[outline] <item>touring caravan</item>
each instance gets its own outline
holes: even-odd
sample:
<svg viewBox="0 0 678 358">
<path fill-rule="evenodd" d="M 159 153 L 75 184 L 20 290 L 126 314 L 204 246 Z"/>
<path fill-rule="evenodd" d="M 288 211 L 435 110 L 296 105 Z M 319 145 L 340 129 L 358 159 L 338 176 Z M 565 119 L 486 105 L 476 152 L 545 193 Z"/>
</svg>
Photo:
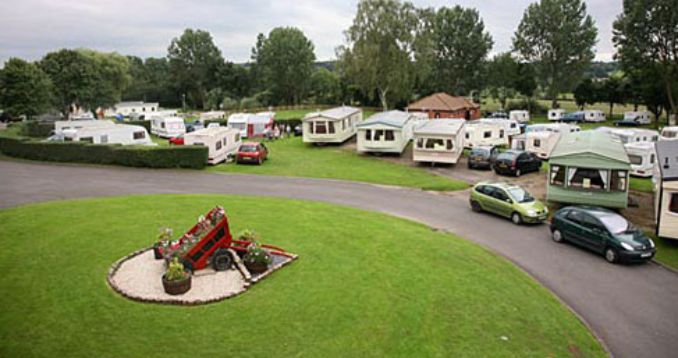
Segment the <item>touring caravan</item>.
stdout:
<svg viewBox="0 0 678 358">
<path fill-rule="evenodd" d="M 154 117 L 151 121 L 151 132 L 159 137 L 164 138 L 170 138 L 185 134 L 186 132 L 186 128 L 183 119 L 179 117 L 169 117 L 163 116 L 161 117 Z"/>
<path fill-rule="evenodd" d="M 564 109 L 551 109 L 548 111 L 548 115 L 547 117 L 549 121 L 559 121 L 564 117 L 565 113 L 566 113 Z"/>
<path fill-rule="evenodd" d="M 513 110 L 509 112 L 509 119 L 514 120 L 520 123 L 526 123 L 530 121 L 530 116 L 529 111 L 523 110 Z"/>
<path fill-rule="evenodd" d="M 655 197 L 655 201 L 656 235 L 661 238 L 678 240 L 678 157 L 675 156 L 678 151 L 678 141 L 661 141 L 656 144 L 656 151 L 657 159 L 654 171 Z"/>
<path fill-rule="evenodd" d="M 402 153 L 412 138 L 413 134 L 413 128 L 418 119 L 410 113 L 394 110 L 385 112 L 378 113 L 372 116 L 367 120 L 357 125 L 357 151 L 361 153 L 371 152 L 388 153 Z"/>
<path fill-rule="evenodd" d="M 653 118 L 651 113 L 646 111 L 633 111 L 629 112 L 624 112 L 623 116 L 623 120 L 616 123 L 620 125 L 626 124 L 635 125 L 645 125 L 651 123 Z"/>
<path fill-rule="evenodd" d="M 464 143 L 464 147 L 471 148 L 479 146 L 484 146 L 491 145 L 489 146 L 509 145 L 509 139 L 504 126 L 499 124 L 491 123 L 486 123 L 478 121 L 467 122 L 465 128 Z"/>
<path fill-rule="evenodd" d="M 570 124 L 562 123 L 542 123 L 538 124 L 528 125 L 525 130 L 525 133 L 543 131 L 548 131 L 560 133 L 572 133 L 581 131 L 581 128 L 579 126 Z"/>
<path fill-rule="evenodd" d="M 275 116 L 275 112 L 261 112 L 256 114 L 246 113 L 237 113 L 230 115 L 227 121 L 227 126 L 239 130 L 242 138 L 249 138 L 264 137 L 267 130 L 273 127 Z"/>
<path fill-rule="evenodd" d="M 63 141 L 70 142 L 85 142 L 95 144 L 110 144 L 133 145 L 156 145 L 150 138 L 145 127 L 136 125 L 114 124 L 115 125 L 100 127 L 89 127 L 77 129 L 63 129 Z"/>
<path fill-rule="evenodd" d="M 559 140 L 562 134 L 560 132 L 546 131 L 538 131 L 534 132 L 525 133 L 525 144 L 523 150 L 535 154 L 541 159 L 548 159 Z"/>
<path fill-rule="evenodd" d="M 654 130 L 638 128 L 626 128 L 604 127 L 599 127 L 595 130 L 605 132 L 618 137 L 622 142 L 623 144 L 632 143 L 644 142 L 648 142 L 652 143 L 658 141 L 659 137 L 659 132 Z"/>
<path fill-rule="evenodd" d="M 208 147 L 208 164 L 214 165 L 229 160 L 235 156 L 240 145 L 242 144 L 239 130 L 233 128 L 223 127 L 213 127 L 198 130 L 188 133 L 184 137 L 184 145 L 199 145 Z"/>
<path fill-rule="evenodd" d="M 323 111 L 310 113 L 305 116 L 302 120 L 303 128 L 303 142 L 308 143 L 342 143 L 356 134 L 356 125 L 362 122 L 362 111 L 358 108 L 347 106 L 342 106 Z"/>
<path fill-rule="evenodd" d="M 199 120 L 204 123 L 204 121 L 213 120 L 219 120 L 223 119 L 225 115 L 225 111 L 209 111 L 207 112 L 202 112 L 200 115 Z"/>
<path fill-rule="evenodd" d="M 477 121 L 485 123 L 499 125 L 504 127 L 506 135 L 511 136 L 517 135 L 521 133 L 520 125 L 519 125 L 518 121 L 510 119 L 503 118 L 482 118 Z"/>
<path fill-rule="evenodd" d="M 464 148 L 464 137 L 466 122 L 464 119 L 436 119 L 424 122 L 414 129 L 414 138 L 413 159 L 416 162 L 441 163 L 456 164 L 462 153 Z"/>
<path fill-rule="evenodd" d="M 587 122 L 604 122 L 606 119 L 605 113 L 603 111 L 599 110 L 585 110 L 584 112 L 583 110 L 584 117 L 584 121 Z"/>
<path fill-rule="evenodd" d="M 631 165 L 631 175 L 641 177 L 650 177 L 653 175 L 653 171 L 655 159 L 655 144 L 650 142 L 632 142 L 624 145 Z"/>
<path fill-rule="evenodd" d="M 79 120 L 57 121 L 54 122 L 54 134 L 58 136 L 63 135 L 64 130 L 77 130 L 85 128 L 90 128 L 109 127 L 115 125 L 113 121 L 109 120 L 99 120 L 92 119 L 88 120 Z"/>
<path fill-rule="evenodd" d="M 667 141 L 678 140 L 678 126 L 667 126 L 662 129 L 661 132 L 659 140 L 662 141 Z"/>
</svg>

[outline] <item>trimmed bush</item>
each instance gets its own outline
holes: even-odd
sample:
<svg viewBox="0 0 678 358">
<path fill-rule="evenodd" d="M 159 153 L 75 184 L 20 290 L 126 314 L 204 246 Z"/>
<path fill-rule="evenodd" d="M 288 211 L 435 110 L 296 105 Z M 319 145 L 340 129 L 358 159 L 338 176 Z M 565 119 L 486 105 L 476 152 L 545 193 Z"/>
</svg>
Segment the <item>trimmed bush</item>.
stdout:
<svg viewBox="0 0 678 358">
<path fill-rule="evenodd" d="M 10 156 L 35 160 L 63 162 L 71 162 L 118 165 L 136 167 L 163 168 L 183 168 L 202 169 L 206 164 L 208 157 L 208 148 L 201 146 L 177 146 L 165 147 L 141 146 L 100 145 L 77 142 L 43 142 L 22 138 L 8 138 L 0 137 L 0 152 Z"/>
<path fill-rule="evenodd" d="M 21 134 L 25 136 L 32 137 L 36 137 L 45 138 L 51 135 L 51 133 L 54 129 L 54 122 L 27 121 L 21 123 Z"/>
</svg>

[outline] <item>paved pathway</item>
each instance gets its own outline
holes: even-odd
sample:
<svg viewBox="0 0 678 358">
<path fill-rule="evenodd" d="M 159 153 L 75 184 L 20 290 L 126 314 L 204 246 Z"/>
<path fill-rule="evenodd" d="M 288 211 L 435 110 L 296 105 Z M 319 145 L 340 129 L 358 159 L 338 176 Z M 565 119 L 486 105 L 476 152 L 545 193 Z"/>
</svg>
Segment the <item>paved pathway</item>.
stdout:
<svg viewBox="0 0 678 358">
<path fill-rule="evenodd" d="M 196 171 L 163 170 L 48 164 L 0 160 L 0 207 L 9 207 L 27 203 L 74 198 L 137 194 L 166 193 L 214 193 L 271 196 L 316 200 L 381 212 L 418 221 L 435 228 L 452 232 L 485 246 L 513 261 L 551 290 L 585 319 L 608 346 L 615 357 L 678 357 L 678 275 L 653 264 L 625 266 L 607 264 L 603 258 L 565 244 L 561 245 L 551 242 L 546 226 L 522 227 L 489 215 L 473 213 L 468 209 L 467 192 L 444 195 L 414 190 L 340 181 L 248 175 L 234 175 L 214 174 Z"/>
</svg>

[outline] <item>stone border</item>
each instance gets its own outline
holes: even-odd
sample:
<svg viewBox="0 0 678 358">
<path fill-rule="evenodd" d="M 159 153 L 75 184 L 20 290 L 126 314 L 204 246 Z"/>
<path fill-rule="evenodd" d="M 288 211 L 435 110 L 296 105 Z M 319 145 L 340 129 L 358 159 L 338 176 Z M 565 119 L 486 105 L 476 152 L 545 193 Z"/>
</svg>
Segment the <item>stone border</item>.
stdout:
<svg viewBox="0 0 678 358">
<path fill-rule="evenodd" d="M 153 249 L 153 247 L 146 247 L 133 252 L 123 257 L 112 264 L 108 271 L 107 278 L 107 284 L 113 291 L 130 300 L 138 302 L 147 303 L 175 305 L 191 306 L 202 305 L 222 301 L 240 294 L 246 291 L 252 285 L 258 282 L 269 275 L 297 259 L 299 255 L 293 254 L 289 254 L 292 256 L 277 264 L 272 266 L 266 271 L 260 275 L 252 276 L 242 262 L 239 256 L 233 250 L 228 249 L 235 259 L 234 262 L 236 267 L 243 277 L 245 282 L 242 290 L 229 293 L 223 296 L 207 300 L 193 300 L 189 301 L 175 300 L 151 299 L 137 296 L 129 293 L 123 290 L 114 283 L 113 278 L 123 263 L 135 257 Z"/>
</svg>

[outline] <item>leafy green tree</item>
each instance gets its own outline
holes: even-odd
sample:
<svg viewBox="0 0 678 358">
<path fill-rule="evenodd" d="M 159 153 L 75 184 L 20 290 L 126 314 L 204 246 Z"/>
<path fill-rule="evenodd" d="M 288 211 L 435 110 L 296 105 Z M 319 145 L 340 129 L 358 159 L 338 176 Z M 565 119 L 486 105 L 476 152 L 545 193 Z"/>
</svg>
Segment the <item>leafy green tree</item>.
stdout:
<svg viewBox="0 0 678 358">
<path fill-rule="evenodd" d="M 25 115 L 29 119 L 36 115 L 43 113 L 52 107 L 52 84 L 48 76 L 35 64 L 16 58 L 10 58 L 5 64 L 4 68 L 0 72 L 0 108 L 13 115 Z"/>
<path fill-rule="evenodd" d="M 492 60 L 487 63 L 487 74 L 486 87 L 491 96 L 500 103 L 501 109 L 505 109 L 509 99 L 515 96 L 519 73 L 519 68 L 520 64 L 512 57 L 510 53 L 504 53 L 495 56 Z"/>
<path fill-rule="evenodd" d="M 218 86 L 217 74 L 225 64 L 221 52 L 214 43 L 210 33 L 202 30 L 186 29 L 181 36 L 172 40 L 168 50 L 167 58 L 169 62 L 171 77 L 176 84 L 180 92 L 186 94 L 193 105 L 198 108 L 204 108 L 206 95 L 208 90 Z"/>
<path fill-rule="evenodd" d="M 216 87 L 218 88 L 214 88 L 207 92 L 205 102 L 204 109 L 209 110 L 216 110 L 220 109 L 224 99 L 225 95 L 223 89 Z"/>
<path fill-rule="evenodd" d="M 524 13 L 513 39 L 513 46 L 515 50 L 524 60 L 534 63 L 537 75 L 547 95 L 552 101 L 552 106 L 557 108 L 557 98 L 560 93 L 570 91 L 581 80 L 584 71 L 590 64 L 594 56 L 593 48 L 596 42 L 597 32 L 593 19 L 587 14 L 585 2 L 578 0 L 540 0 L 539 2 L 530 4 Z"/>
<path fill-rule="evenodd" d="M 272 30 L 267 37 L 260 34 L 257 39 L 257 43 L 253 49 L 252 60 L 256 62 L 257 74 L 263 77 L 265 88 L 270 90 L 276 103 L 281 102 L 292 104 L 300 103 L 308 91 L 313 68 L 313 64 L 315 60 L 314 47 L 312 43 L 300 29 L 289 27 L 280 27 Z"/>
<path fill-rule="evenodd" d="M 600 91 L 599 101 L 607 102 L 609 106 L 609 118 L 612 119 L 614 106 L 616 103 L 621 105 L 625 104 L 627 97 L 626 84 L 619 74 L 615 74 L 602 81 L 599 87 Z"/>
<path fill-rule="evenodd" d="M 587 104 L 591 105 L 597 103 L 599 99 L 598 93 L 599 87 L 589 78 L 584 78 L 575 88 L 573 92 L 575 102 L 579 108 L 583 110 Z"/>
<path fill-rule="evenodd" d="M 451 93 L 461 95 L 467 94 L 474 89 L 480 89 L 479 85 L 482 74 L 482 67 L 488 53 L 492 47 L 493 41 L 486 29 L 477 9 L 467 9 L 457 5 L 452 8 L 441 7 L 435 14 L 433 30 L 433 41 L 435 70 L 433 80 L 436 84 L 437 89 Z M 499 88 L 495 85 L 496 92 L 500 92 Z"/>
<path fill-rule="evenodd" d="M 323 104 L 335 104 L 341 102 L 341 82 L 340 77 L 337 73 L 321 67 L 315 70 L 311 78 L 311 97 L 314 101 L 314 103 Z"/>
<path fill-rule="evenodd" d="M 417 12 L 411 4 L 392 0 L 361 0 L 351 26 L 345 33 L 347 43 L 337 49 L 340 73 L 359 89 L 365 97 L 371 100 L 378 98 L 384 111 L 397 102 L 410 99 L 416 80 L 416 67 L 412 59 L 414 55 L 415 31 L 417 27 Z"/>
<path fill-rule="evenodd" d="M 678 7 L 675 0 L 623 0 L 623 11 L 614 22 L 613 39 L 618 51 L 617 55 L 621 60 L 622 67 L 625 72 L 640 73 L 645 69 L 650 68 L 659 75 L 671 113 L 677 116 L 678 112 L 678 69 Z"/>
</svg>

